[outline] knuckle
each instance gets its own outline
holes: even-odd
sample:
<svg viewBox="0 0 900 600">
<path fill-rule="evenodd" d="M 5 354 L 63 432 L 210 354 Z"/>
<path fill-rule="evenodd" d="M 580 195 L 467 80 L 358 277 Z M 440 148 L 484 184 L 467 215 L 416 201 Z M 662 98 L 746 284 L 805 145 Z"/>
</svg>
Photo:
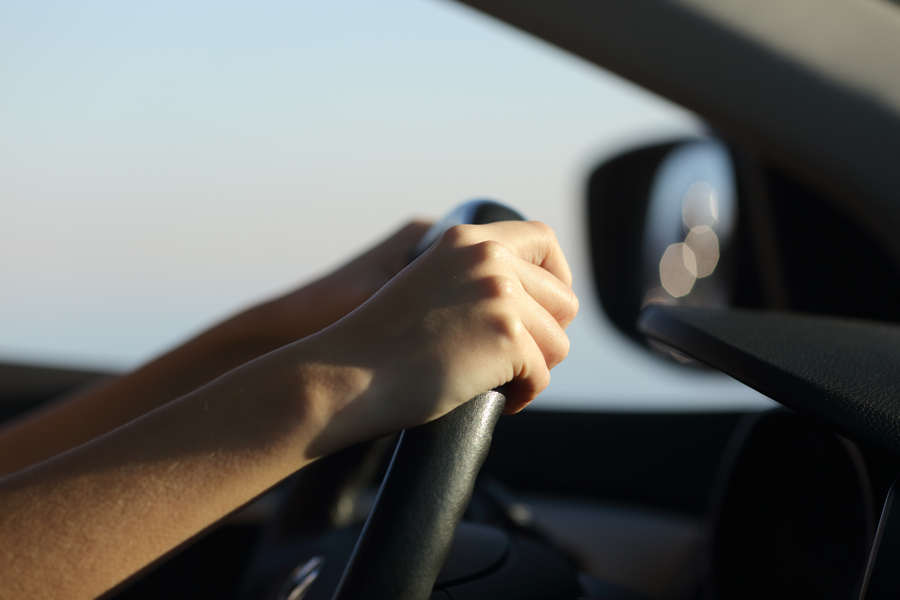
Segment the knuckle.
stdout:
<svg viewBox="0 0 900 600">
<path fill-rule="evenodd" d="M 486 297 L 490 299 L 496 299 L 500 300 L 509 298 L 515 295 L 517 286 L 516 282 L 512 278 L 500 275 L 487 276 L 482 280 L 483 290 Z"/>
<path fill-rule="evenodd" d="M 506 341 L 510 341 L 518 339 L 522 333 L 523 326 L 520 320 L 507 311 L 497 310 L 488 317 L 487 324 L 493 334 L 499 338 Z"/>
<path fill-rule="evenodd" d="M 557 235 L 551 226 L 541 221 L 530 221 L 531 225 L 541 234 L 545 236 L 549 237 L 555 240 Z"/>
<path fill-rule="evenodd" d="M 472 230 L 470 225 L 456 225 L 449 228 L 442 234 L 440 241 L 441 245 L 448 245 L 452 247 L 466 246 L 472 235 Z"/>
<path fill-rule="evenodd" d="M 492 240 L 486 240 L 473 246 L 473 251 L 478 262 L 487 263 L 495 262 L 500 260 L 506 255 L 507 251 L 505 247 L 499 242 Z"/>
</svg>

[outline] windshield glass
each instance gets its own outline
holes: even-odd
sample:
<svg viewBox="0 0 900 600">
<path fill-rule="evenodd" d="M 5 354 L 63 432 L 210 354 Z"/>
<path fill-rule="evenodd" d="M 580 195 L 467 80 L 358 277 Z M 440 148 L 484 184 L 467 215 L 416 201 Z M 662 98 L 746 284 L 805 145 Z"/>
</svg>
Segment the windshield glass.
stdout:
<svg viewBox="0 0 900 600">
<path fill-rule="evenodd" d="M 48 6 L 29 2 L 6 3 L 1 12 L 0 123 L 5 142 L 0 149 L 0 278 L 0 359 L 123 369 L 136 365 L 231 311 L 329 269 L 414 215 L 437 217 L 462 200 L 476 196 L 498 198 L 555 227 L 573 266 L 583 310 L 571 330 L 572 352 L 541 401 L 545 405 L 609 408 L 761 405 L 761 397 L 725 378 L 668 365 L 624 341 L 606 322 L 593 295 L 583 219 L 585 177 L 597 160 L 637 141 L 699 131 L 692 115 L 543 43 L 456 5 L 436 2 L 256 3 L 183 2 L 123 3 L 99 1 Z"/>
</svg>

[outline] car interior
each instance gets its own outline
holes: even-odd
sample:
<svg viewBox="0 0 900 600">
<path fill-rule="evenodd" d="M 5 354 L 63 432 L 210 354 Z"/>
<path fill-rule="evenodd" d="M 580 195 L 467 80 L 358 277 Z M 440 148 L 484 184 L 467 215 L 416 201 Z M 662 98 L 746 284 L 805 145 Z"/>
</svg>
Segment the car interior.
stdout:
<svg viewBox="0 0 900 600">
<path fill-rule="evenodd" d="M 900 519 L 894 511 L 894 482 L 900 466 L 900 309 L 900 199 L 900 83 L 894 58 L 900 55 L 900 7 L 890 2 L 635 0 L 628 2 L 463 0 L 464 4 L 677 103 L 703 118 L 705 134 L 629 144 L 592 166 L 584 182 L 581 207 L 591 263 L 592 288 L 608 320 L 633 348 L 675 368 L 693 372 L 721 371 L 779 403 L 769 409 L 611 410 L 537 409 L 502 418 L 502 390 L 489 392 L 432 424 L 353 447 L 314 463 L 112 591 L 111 598 L 351 598 L 680 600 L 706 598 L 810 598 L 878 600 L 900 596 Z M 13 362 L 0 364 L 0 418 L 5 420 L 111 373 Z M 453 224 L 520 218 L 511 198 L 508 207 L 485 201 L 452 208 L 432 233 Z"/>
</svg>

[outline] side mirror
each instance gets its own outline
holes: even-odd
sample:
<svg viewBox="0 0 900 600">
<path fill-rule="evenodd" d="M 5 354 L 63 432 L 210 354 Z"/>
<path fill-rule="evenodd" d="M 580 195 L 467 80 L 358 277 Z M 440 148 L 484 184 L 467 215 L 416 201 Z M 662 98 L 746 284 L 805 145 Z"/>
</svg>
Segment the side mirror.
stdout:
<svg viewBox="0 0 900 600">
<path fill-rule="evenodd" d="M 587 212 L 595 285 L 604 311 L 617 329 L 640 344 L 647 344 L 635 326 L 641 309 L 650 304 L 739 307 L 900 322 L 900 261 L 885 249 L 866 222 L 847 209 L 846 191 L 832 190 L 827 193 L 764 158 L 712 138 L 684 138 L 637 148 L 612 157 L 592 171 L 587 186 Z M 827 182 L 826 174 L 819 174 L 820 183 Z"/>
<path fill-rule="evenodd" d="M 654 303 L 715 306 L 729 305 L 734 295 L 734 273 L 737 265 L 735 240 L 738 222 L 738 180 L 731 153 L 723 143 L 712 139 L 697 138 L 677 140 L 645 147 L 622 154 L 602 164 L 591 174 L 588 186 L 588 217 L 595 280 L 603 307 L 615 326 L 632 339 L 643 341 L 635 326 L 638 314 L 644 306 Z"/>
</svg>

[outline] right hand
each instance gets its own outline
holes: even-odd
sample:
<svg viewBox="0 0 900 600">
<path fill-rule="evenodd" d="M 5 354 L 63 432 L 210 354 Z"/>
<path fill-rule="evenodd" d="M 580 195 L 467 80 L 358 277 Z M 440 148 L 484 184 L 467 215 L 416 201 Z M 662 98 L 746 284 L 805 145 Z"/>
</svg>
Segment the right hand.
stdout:
<svg viewBox="0 0 900 600">
<path fill-rule="evenodd" d="M 570 344 L 564 330 L 578 312 L 578 301 L 571 287 L 571 272 L 552 229 L 539 222 L 502 222 L 483 225 L 463 225 L 450 228 L 431 249 L 386 284 L 370 300 L 342 320 L 310 339 L 332 364 L 351 366 L 368 373 L 367 388 L 354 403 L 365 403 L 361 416 L 376 435 L 434 420 L 477 395 L 506 383 L 507 412 L 519 412 L 549 384 L 550 370 L 566 357 Z"/>
</svg>

